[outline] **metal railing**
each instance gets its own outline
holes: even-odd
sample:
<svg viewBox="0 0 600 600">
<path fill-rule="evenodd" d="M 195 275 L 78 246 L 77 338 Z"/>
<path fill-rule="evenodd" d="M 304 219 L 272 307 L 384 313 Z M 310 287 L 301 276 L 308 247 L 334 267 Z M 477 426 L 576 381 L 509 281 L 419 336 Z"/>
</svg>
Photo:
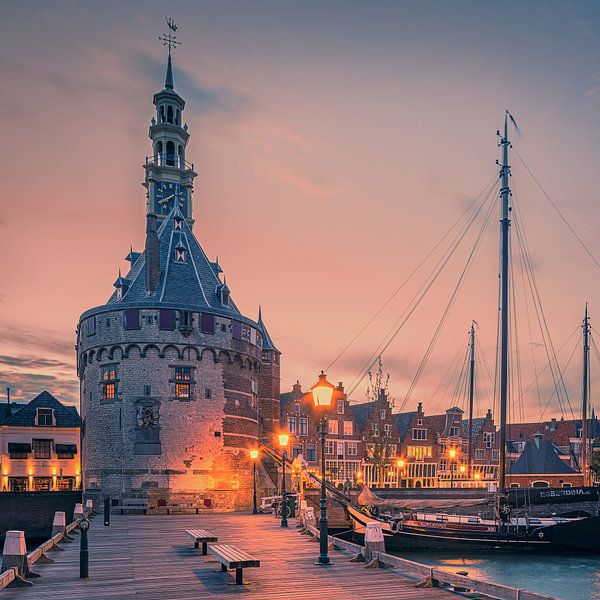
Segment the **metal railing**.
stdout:
<svg viewBox="0 0 600 600">
<path fill-rule="evenodd" d="M 194 171 L 194 164 L 187 161 L 180 156 L 173 154 L 159 153 L 153 156 L 146 156 L 145 165 L 165 166 L 188 170 Z"/>
</svg>

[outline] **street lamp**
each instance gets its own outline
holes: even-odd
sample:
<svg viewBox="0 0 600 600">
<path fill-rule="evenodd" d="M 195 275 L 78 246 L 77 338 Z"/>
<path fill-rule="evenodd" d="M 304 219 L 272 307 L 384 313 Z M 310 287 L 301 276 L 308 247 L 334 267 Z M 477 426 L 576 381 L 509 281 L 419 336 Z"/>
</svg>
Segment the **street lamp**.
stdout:
<svg viewBox="0 0 600 600">
<path fill-rule="evenodd" d="M 397 461 L 397 466 L 399 470 L 399 487 L 402 487 L 402 482 L 404 471 L 405 463 L 404 459 L 400 458 Z"/>
<path fill-rule="evenodd" d="M 318 560 L 315 564 L 324 566 L 331 564 L 328 554 L 328 528 L 326 498 L 325 465 L 326 426 L 327 422 L 324 414 L 320 420 L 321 452 L 321 485 L 319 537 L 320 537 L 320 554 Z M 330 407 L 335 387 L 326 379 L 326 376 L 322 370 L 317 383 L 311 388 L 314 404 L 317 409 L 326 409 Z"/>
<path fill-rule="evenodd" d="M 256 461 L 259 454 L 258 450 L 254 449 L 250 451 L 250 457 L 253 462 L 253 514 L 258 514 L 257 505 L 257 497 L 256 474 Z"/>
<path fill-rule="evenodd" d="M 288 527 L 287 516 L 287 496 L 285 486 L 285 465 L 287 457 L 287 453 L 286 451 L 289 439 L 289 435 L 285 433 L 281 433 L 278 435 L 280 447 L 283 449 L 282 456 L 282 486 L 281 490 L 282 500 L 281 527 Z"/>
<path fill-rule="evenodd" d="M 457 455 L 457 451 L 453 448 L 451 448 L 448 453 L 448 455 L 450 459 L 450 476 L 451 488 L 455 487 L 454 486 L 454 477 L 453 462 Z"/>
</svg>

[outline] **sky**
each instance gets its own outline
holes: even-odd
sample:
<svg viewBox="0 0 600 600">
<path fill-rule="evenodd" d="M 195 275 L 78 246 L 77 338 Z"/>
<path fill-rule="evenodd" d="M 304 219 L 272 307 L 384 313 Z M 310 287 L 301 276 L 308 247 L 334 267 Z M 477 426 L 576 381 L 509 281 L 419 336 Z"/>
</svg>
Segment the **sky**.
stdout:
<svg viewBox="0 0 600 600">
<path fill-rule="evenodd" d="M 592 328 L 600 317 L 599 269 L 561 220 L 523 164 L 528 167 L 594 257 L 600 257 L 600 208 L 597 179 L 600 150 L 600 4 L 590 1 L 448 2 L 442 1 L 170 2 L 168 16 L 163 2 L 4 1 L 0 10 L 0 53 L 3 180 L 0 193 L 0 390 L 10 385 L 13 399 L 25 402 L 45 388 L 70 404 L 78 401 L 74 343 L 78 317 L 85 309 L 105 303 L 129 248 L 143 249 L 145 204 L 142 163 L 149 152 L 148 127 L 153 114 L 152 95 L 164 84 L 165 52 L 157 38 L 165 30 L 164 15 L 176 19 L 181 46 L 174 51 L 175 88 L 187 101 L 185 116 L 192 137 L 186 155 L 198 170 L 194 198 L 195 233 L 210 257 L 218 256 L 237 304 L 245 315 L 256 318 L 259 304 L 271 334 L 282 353 L 282 392 L 298 380 L 307 389 L 325 367 L 332 382 L 343 381 L 356 403 L 365 399 L 365 381 L 353 386 L 383 338 L 403 312 L 441 254 L 433 255 L 332 366 L 333 361 L 497 175 L 497 131 L 508 108 L 518 122 L 520 134 L 510 128 L 514 147 L 512 185 L 548 327 L 568 393 L 557 398 L 540 329 L 528 293 L 513 229 L 515 305 L 512 418 L 533 420 L 577 414 L 581 395 L 581 358 L 577 340 L 585 302 L 589 302 Z M 382 357 L 396 409 L 413 409 L 420 400 L 428 413 L 440 412 L 452 404 L 466 405 L 459 371 L 472 319 L 477 322 L 478 380 L 476 412 L 497 408 L 492 391 L 496 341 L 498 274 L 498 205 L 496 201 L 477 253 L 427 363 L 413 389 L 407 393 L 473 245 L 479 220 Z M 592 351 L 592 405 L 600 365 Z"/>
</svg>

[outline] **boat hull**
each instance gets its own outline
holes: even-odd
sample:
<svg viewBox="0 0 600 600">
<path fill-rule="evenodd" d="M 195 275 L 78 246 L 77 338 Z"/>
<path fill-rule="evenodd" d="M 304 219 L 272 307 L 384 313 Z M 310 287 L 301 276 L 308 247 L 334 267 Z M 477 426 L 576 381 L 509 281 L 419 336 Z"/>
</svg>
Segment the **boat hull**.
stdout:
<svg viewBox="0 0 600 600">
<path fill-rule="evenodd" d="M 380 519 L 366 511 L 347 505 L 346 510 L 356 535 L 363 536 L 368 522 L 377 522 L 381 524 L 387 549 L 407 551 L 415 550 L 487 552 L 582 553 L 600 553 L 600 517 L 592 517 L 544 527 L 532 528 L 520 534 L 510 533 L 499 533 L 495 527 L 460 528 L 448 523 L 429 523 L 425 526 L 407 524 Z"/>
</svg>

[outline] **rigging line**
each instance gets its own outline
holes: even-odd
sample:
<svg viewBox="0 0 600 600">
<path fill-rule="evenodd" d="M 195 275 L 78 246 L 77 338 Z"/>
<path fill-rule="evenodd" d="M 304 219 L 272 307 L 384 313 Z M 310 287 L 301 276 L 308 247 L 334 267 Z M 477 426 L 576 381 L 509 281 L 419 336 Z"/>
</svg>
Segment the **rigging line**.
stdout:
<svg viewBox="0 0 600 600">
<path fill-rule="evenodd" d="M 540 329 L 543 335 L 545 333 L 555 365 L 551 366 L 551 371 L 556 385 L 561 385 L 571 413 L 574 419 L 574 414 L 566 386 L 562 377 L 555 378 L 554 373 L 554 367 L 560 375 L 561 372 L 547 322 L 535 275 L 528 250 L 528 246 L 525 234 L 520 225 L 521 216 L 517 207 L 514 220 L 518 241 L 520 242 L 527 267 L 526 271 L 529 280 L 533 298 L 537 301 L 536 310 L 539 322 L 541 314 Z M 562 403 L 560 399 L 560 392 L 557 390 L 557 396 L 562 411 Z"/>
<path fill-rule="evenodd" d="M 329 371 L 331 368 L 380 314 L 435 252 L 449 235 L 468 214 L 477 202 L 489 192 L 489 188 L 494 185 L 497 179 L 497 175 L 495 175 L 470 204 L 462 214 L 444 234 L 433 247 L 417 265 L 414 269 L 404 280 L 400 285 L 350 341 L 339 353 L 327 367 L 325 371 Z"/>
<path fill-rule="evenodd" d="M 461 389 L 463 386 L 468 360 L 469 354 L 468 347 L 466 352 L 463 351 L 463 358 L 461 370 L 457 379 L 452 397 L 452 406 L 455 405 L 461 393 Z"/>
<path fill-rule="evenodd" d="M 430 397 L 429 402 L 429 406 L 430 410 L 437 410 L 439 403 L 439 398 L 436 405 L 433 400 L 436 400 L 439 392 L 444 384 L 446 383 L 444 391 L 441 397 L 443 398 L 447 395 L 448 389 L 453 381 L 455 381 L 455 376 L 461 363 L 459 362 L 464 350 L 462 342 L 459 349 L 450 363 L 448 368 L 439 382 L 438 385 L 433 393 Z"/>
<path fill-rule="evenodd" d="M 432 272 L 411 299 L 408 305 L 395 322 L 358 373 L 351 385 L 348 397 L 353 393 L 380 356 L 387 348 L 405 324 L 415 311 L 444 268 L 456 251 L 464 238 L 493 193 L 498 186 L 497 182 L 490 194 L 483 201 L 476 210 L 455 240 L 454 244 L 448 249 L 447 254 L 440 259 Z"/>
<path fill-rule="evenodd" d="M 518 151 L 513 148 L 513 151 L 518 157 L 531 177 L 535 182 L 543 194 L 557 213 L 561 219 L 579 243 L 587 254 L 595 264 L 596 266 L 600 268 L 600 263 L 588 248 L 555 203 L 551 198 Z"/>
<path fill-rule="evenodd" d="M 489 223 L 492 212 L 495 204 L 491 203 L 487 214 L 484 219 L 466 263 L 446 307 L 428 347 L 401 405 L 401 410 L 405 406 L 425 367 L 428 361 L 434 346 L 453 306 L 474 258 Z"/>
<path fill-rule="evenodd" d="M 564 368 L 561 373 L 561 378 L 564 373 L 568 368 L 570 364 L 575 353 L 579 346 L 579 339 L 577 342 Z M 544 408 L 544 410 L 540 416 L 540 422 L 542 421 L 545 413 L 554 395 L 557 391 L 556 387 L 549 399 Z M 572 416 L 574 420 L 575 418 L 574 413 Z"/>
</svg>

